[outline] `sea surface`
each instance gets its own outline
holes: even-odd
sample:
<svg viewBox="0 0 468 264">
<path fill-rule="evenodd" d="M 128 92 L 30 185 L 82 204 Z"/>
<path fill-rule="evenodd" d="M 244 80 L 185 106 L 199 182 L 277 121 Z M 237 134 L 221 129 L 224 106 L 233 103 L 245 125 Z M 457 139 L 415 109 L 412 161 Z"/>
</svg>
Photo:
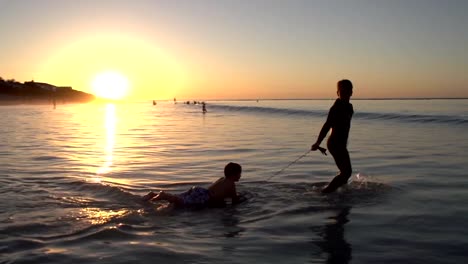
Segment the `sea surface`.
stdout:
<svg viewBox="0 0 468 264">
<path fill-rule="evenodd" d="M 307 152 L 316 139 L 333 100 L 260 101 L 219 101 L 207 102 L 208 113 L 202 115 L 201 106 L 159 102 L 155 107 L 150 103 L 58 105 L 55 110 L 49 105 L 0 106 L 0 263 L 321 263 L 468 263 L 468 100 L 352 100 L 355 112 L 348 145 L 353 165 L 353 176 L 349 185 L 332 194 L 322 196 L 318 191 L 338 172 L 333 159 L 318 152 Z M 206 186 L 223 175 L 223 166 L 230 161 L 243 165 L 242 177 L 237 190 L 247 199 L 243 203 L 222 208 L 193 210 L 172 208 L 166 204 L 142 204 L 140 197 L 150 191 L 182 192 L 195 185 Z M 305 153 L 304 158 L 290 164 Z"/>
</svg>

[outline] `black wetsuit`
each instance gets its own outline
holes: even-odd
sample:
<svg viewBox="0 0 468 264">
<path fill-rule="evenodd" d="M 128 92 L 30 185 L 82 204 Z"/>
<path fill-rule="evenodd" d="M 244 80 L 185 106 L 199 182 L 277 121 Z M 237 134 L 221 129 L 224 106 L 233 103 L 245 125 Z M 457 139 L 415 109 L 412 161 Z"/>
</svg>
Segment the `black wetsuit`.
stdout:
<svg viewBox="0 0 468 264">
<path fill-rule="evenodd" d="M 352 117 L 354 113 L 353 106 L 348 102 L 339 99 L 338 98 L 330 109 L 327 120 L 322 129 L 319 136 L 322 140 L 331 128 L 332 132 L 328 139 L 327 146 L 334 159 L 336 164 L 341 173 L 337 175 L 323 191 L 326 192 L 332 192 L 342 185 L 346 184 L 352 173 L 352 167 L 347 147 L 347 143 Z"/>
</svg>

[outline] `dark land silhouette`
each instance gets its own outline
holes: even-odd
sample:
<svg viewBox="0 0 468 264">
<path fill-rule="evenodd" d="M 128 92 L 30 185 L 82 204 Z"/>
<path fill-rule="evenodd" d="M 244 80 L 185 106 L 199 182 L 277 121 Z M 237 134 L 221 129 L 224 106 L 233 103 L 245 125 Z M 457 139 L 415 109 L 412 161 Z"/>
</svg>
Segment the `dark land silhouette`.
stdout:
<svg viewBox="0 0 468 264">
<path fill-rule="evenodd" d="M 33 81 L 21 83 L 14 80 L 15 79 L 5 80 L 0 77 L 0 104 L 38 104 L 83 103 L 89 102 L 95 99 L 94 95 L 80 91 L 75 90 L 68 86 L 56 86 L 51 84 Z"/>
</svg>

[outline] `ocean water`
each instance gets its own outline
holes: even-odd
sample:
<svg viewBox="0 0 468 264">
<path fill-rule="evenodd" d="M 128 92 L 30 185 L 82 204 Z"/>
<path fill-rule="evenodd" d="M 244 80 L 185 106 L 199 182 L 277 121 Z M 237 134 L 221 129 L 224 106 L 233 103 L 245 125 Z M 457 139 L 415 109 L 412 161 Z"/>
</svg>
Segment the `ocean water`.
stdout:
<svg viewBox="0 0 468 264">
<path fill-rule="evenodd" d="M 161 102 L 155 107 L 151 103 L 60 105 L 54 110 L 49 106 L 1 106 L 0 149 L 0 263 L 186 263 L 465 263 L 468 259 L 468 158 L 468 100 L 352 100 L 355 111 L 348 145 L 354 170 L 351 183 L 334 194 L 322 195 L 317 191 L 338 172 L 331 157 L 312 152 L 269 180 L 271 176 L 308 151 L 324 121 L 332 100 L 308 100 L 310 101 L 208 102 L 208 114 L 202 115 L 200 106 Z M 206 186 L 222 175 L 224 165 L 232 160 L 243 165 L 242 177 L 237 190 L 248 199 L 239 205 L 213 209 L 193 210 L 174 209 L 163 204 L 148 205 L 140 202 L 140 197 L 150 191 L 181 192 L 194 185 Z"/>
</svg>

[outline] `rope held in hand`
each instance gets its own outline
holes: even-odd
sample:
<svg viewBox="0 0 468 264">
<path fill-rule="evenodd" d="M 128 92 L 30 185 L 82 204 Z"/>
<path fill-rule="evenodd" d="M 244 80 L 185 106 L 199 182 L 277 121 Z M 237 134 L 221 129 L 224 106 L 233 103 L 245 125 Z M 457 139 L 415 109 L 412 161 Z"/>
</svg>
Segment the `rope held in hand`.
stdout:
<svg viewBox="0 0 468 264">
<path fill-rule="evenodd" d="M 309 150 L 300 156 L 295 160 L 290 163 L 282 169 L 278 171 L 267 179 L 265 180 L 268 181 L 270 180 L 274 177 L 280 174 L 285 170 L 291 166 L 292 165 L 296 163 L 303 158 L 309 154 L 312 150 Z M 319 147 L 318 150 L 320 150 L 323 155 L 327 155 L 326 150 L 325 148 Z"/>
</svg>

